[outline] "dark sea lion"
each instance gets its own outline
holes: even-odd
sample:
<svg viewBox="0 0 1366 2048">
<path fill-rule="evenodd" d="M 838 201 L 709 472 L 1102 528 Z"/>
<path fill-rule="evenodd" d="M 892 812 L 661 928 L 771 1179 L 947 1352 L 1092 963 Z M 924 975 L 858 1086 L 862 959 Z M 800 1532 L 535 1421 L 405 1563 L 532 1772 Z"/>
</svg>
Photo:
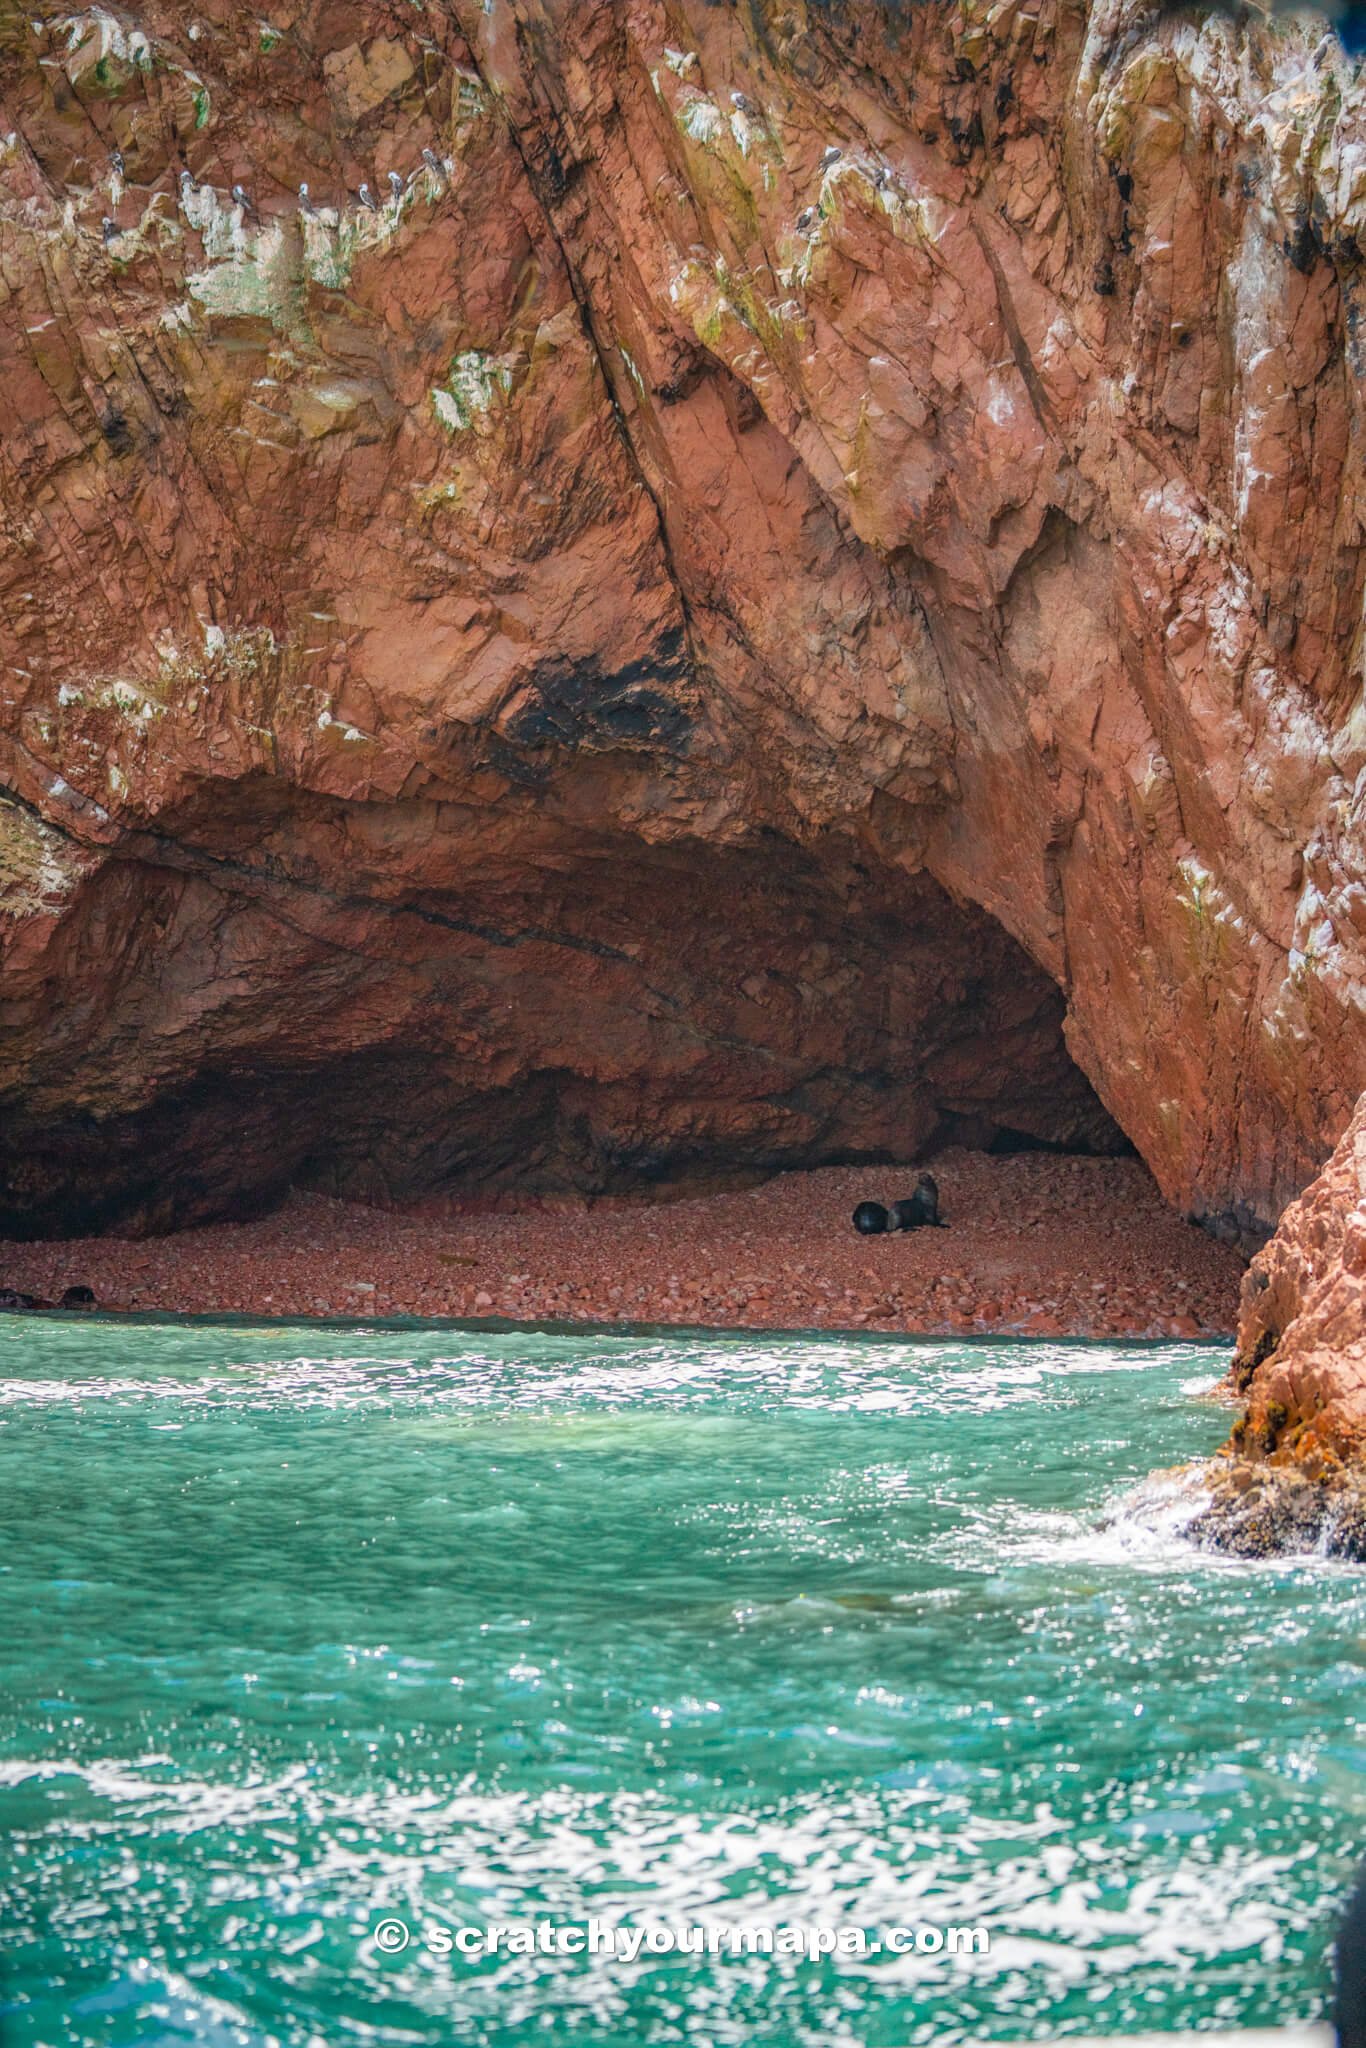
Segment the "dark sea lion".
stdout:
<svg viewBox="0 0 1366 2048">
<path fill-rule="evenodd" d="M 63 1293 L 57 1306 L 64 1310 L 84 1310 L 96 1307 L 96 1296 L 90 1287 L 83 1285 L 69 1286 Z"/>
<path fill-rule="evenodd" d="M 894 1203 L 892 1211 L 892 1229 L 907 1230 L 923 1227 L 948 1227 L 939 1213 L 939 1193 L 937 1184 L 932 1175 L 924 1174 L 919 1179 L 911 1197 Z"/>
<path fill-rule="evenodd" d="M 852 1218 L 854 1228 L 861 1234 L 882 1234 L 889 1228 L 888 1211 L 882 1204 L 872 1201 L 863 1201 L 855 1208 Z"/>
</svg>

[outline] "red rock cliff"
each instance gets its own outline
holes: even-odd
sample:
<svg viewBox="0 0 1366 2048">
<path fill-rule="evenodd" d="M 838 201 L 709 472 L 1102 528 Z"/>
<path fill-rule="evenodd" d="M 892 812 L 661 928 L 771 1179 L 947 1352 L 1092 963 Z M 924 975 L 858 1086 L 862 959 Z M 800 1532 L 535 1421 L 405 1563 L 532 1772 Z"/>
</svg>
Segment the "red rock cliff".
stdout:
<svg viewBox="0 0 1366 2048">
<path fill-rule="evenodd" d="M 1365 1082 L 1359 220 L 1366 205 L 1363 94 L 1339 47 L 1303 26 L 1118 4 L 1001 0 L 990 6 L 531 0 L 210 5 L 0 13 L 0 317 L 4 548 L 0 562 L 1 1222 L 11 1229 L 174 1220 L 257 1200 L 284 1181 L 396 1195 L 500 1180 L 598 1187 L 709 1166 L 910 1153 L 941 1135 L 1135 1143 L 1174 1203 L 1269 1222 L 1327 1155 Z"/>
<path fill-rule="evenodd" d="M 1232 1385 L 1248 1402 L 1220 1464 L 1212 1467 L 1214 1497 L 1193 1528 L 1216 1546 L 1253 1554 L 1307 1546 L 1366 1562 L 1366 1104 L 1364 1099 L 1325 1169 L 1285 1213 L 1274 1238 L 1253 1261 L 1244 1278 Z"/>
<path fill-rule="evenodd" d="M 1328 1473 L 1360 1460 L 1366 1444 L 1366 1104 L 1364 1100 L 1327 1167 L 1286 1213 L 1277 1235 L 1255 1260 L 1244 1279 L 1234 1377 L 1241 1390 L 1251 1392 L 1251 1407 L 1238 1441 L 1250 1456 L 1315 1465 Z"/>
</svg>

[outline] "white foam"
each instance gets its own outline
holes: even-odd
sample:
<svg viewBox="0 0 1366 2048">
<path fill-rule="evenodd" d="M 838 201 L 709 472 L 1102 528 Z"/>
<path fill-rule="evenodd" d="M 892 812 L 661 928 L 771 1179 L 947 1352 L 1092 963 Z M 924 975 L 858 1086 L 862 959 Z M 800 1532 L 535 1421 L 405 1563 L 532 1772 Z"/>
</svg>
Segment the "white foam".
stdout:
<svg viewBox="0 0 1366 2048">
<path fill-rule="evenodd" d="M 1334 2039 L 1333 2030 L 1326 2025 L 1307 2025 L 1285 2028 L 1216 2032 L 1210 2031 L 1099 2037 L 1067 2037 L 1066 2048 L 1331 2048 Z M 985 2044 L 967 2044 L 967 2048 L 985 2048 Z"/>
</svg>

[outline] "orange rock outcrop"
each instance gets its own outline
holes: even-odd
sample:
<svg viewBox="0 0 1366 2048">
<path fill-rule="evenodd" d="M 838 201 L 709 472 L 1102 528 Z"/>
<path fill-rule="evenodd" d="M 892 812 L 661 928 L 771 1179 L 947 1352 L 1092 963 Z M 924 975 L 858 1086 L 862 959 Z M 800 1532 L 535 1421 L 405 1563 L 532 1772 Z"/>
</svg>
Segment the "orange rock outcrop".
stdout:
<svg viewBox="0 0 1366 2048">
<path fill-rule="evenodd" d="M 1283 1215 L 1275 1236 L 1244 1274 L 1232 1385 L 1248 1404 L 1221 1459 L 1209 1470 L 1214 1497 L 1192 1525 L 1197 1539 L 1251 1556 L 1302 1548 L 1366 1562 L 1366 1263 L 1366 1096 L 1326 1167 Z"/>
<path fill-rule="evenodd" d="M 1243 1281 L 1234 1380 L 1249 1397 L 1249 1411 L 1237 1439 L 1245 1455 L 1282 1463 L 1289 1460 L 1328 1474 L 1360 1459 L 1366 1444 L 1366 1097 L 1326 1167 L 1282 1217 L 1277 1235 L 1252 1263 Z"/>
</svg>

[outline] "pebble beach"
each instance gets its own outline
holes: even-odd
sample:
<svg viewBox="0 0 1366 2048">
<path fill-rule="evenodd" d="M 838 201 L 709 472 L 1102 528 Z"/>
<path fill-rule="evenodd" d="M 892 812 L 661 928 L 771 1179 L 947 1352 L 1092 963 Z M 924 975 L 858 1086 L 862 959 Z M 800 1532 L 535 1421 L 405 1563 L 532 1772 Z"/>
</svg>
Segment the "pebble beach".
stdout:
<svg viewBox="0 0 1366 2048">
<path fill-rule="evenodd" d="M 436 1214 L 399 1213 L 298 1193 L 265 1218 L 138 1240 L 99 1238 L 0 1244 L 0 1284 L 55 1300 L 72 1284 L 91 1287 L 102 1310 L 286 1317 L 418 1317 L 792 1329 L 851 1328 L 913 1333 L 1225 1339 L 1233 1332 L 1243 1260 L 1167 1207 L 1140 1161 L 1031 1152 L 998 1156 L 962 1151 L 932 1161 L 947 1227 L 864 1239 L 850 1227 L 855 1203 L 910 1194 L 917 1169 L 835 1167 L 778 1175 L 756 1187 L 677 1199 L 549 1200 Z"/>
</svg>

